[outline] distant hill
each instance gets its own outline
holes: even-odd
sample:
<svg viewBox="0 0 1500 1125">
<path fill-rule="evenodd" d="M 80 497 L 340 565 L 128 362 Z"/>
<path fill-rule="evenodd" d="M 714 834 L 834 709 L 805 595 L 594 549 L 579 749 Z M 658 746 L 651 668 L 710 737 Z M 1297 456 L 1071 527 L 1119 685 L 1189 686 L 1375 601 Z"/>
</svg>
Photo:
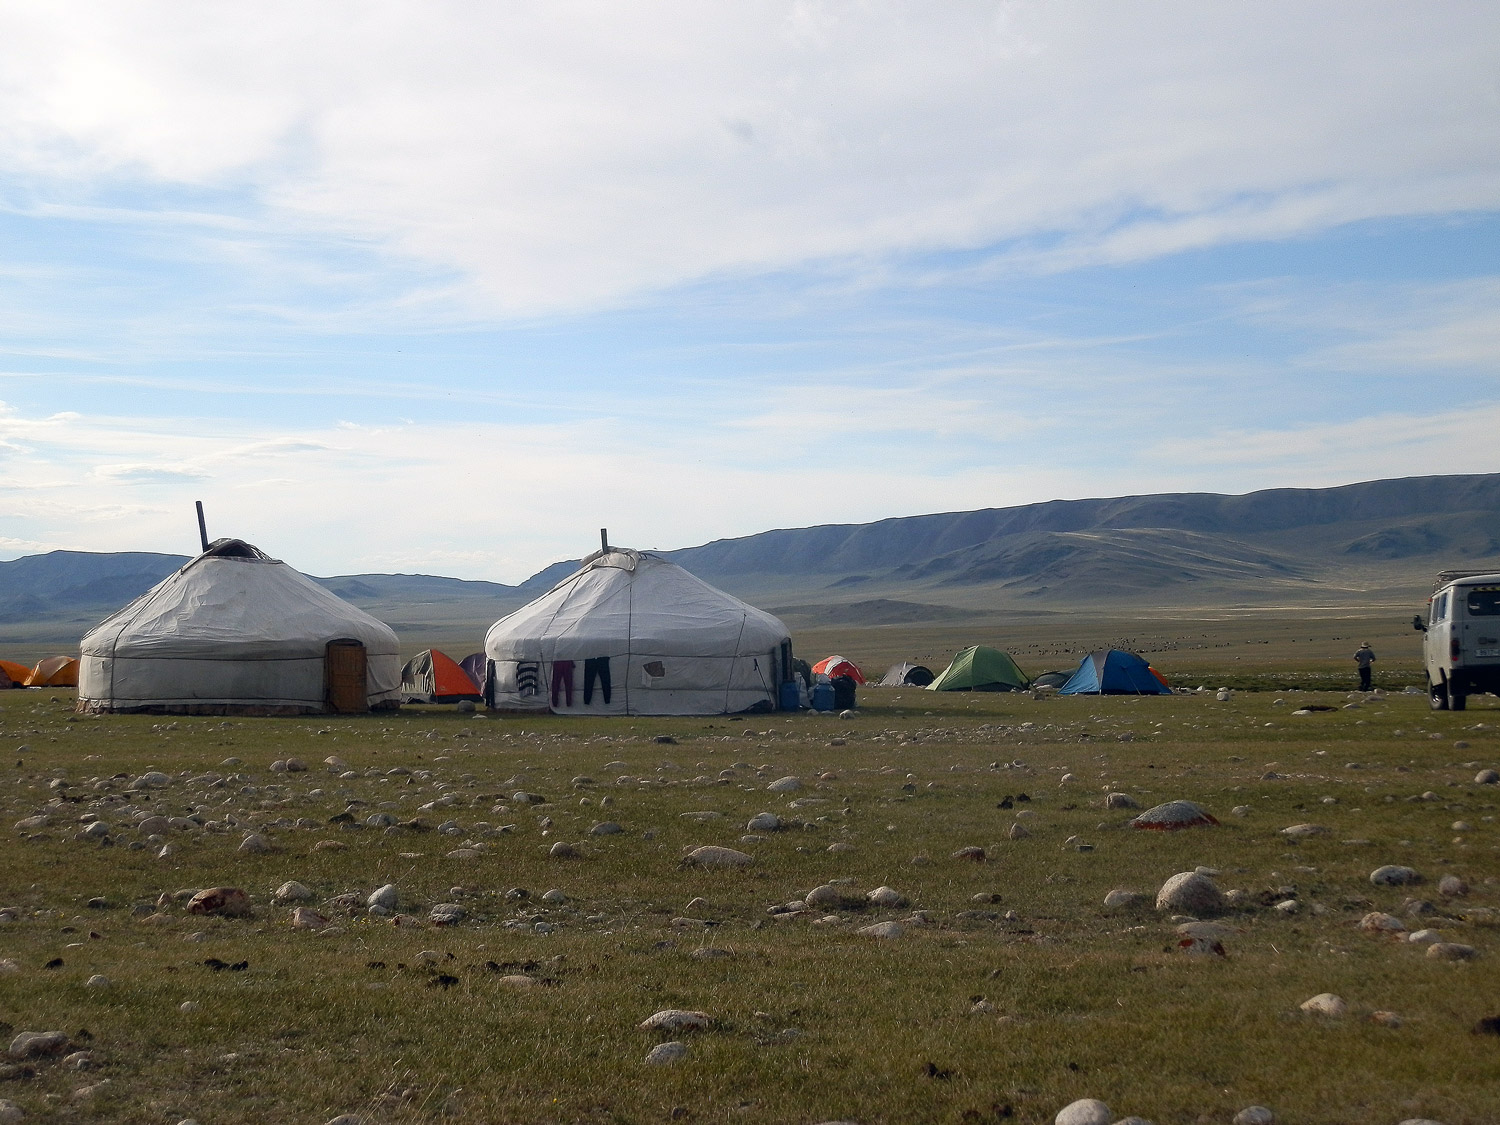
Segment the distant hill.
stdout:
<svg viewBox="0 0 1500 1125">
<path fill-rule="evenodd" d="M 1083 607 L 1111 603 L 1161 606 L 1410 600 L 1427 589 L 1438 569 L 1500 567 L 1500 474 L 1403 478 L 1324 489 L 1274 489 L 1239 496 L 1191 493 L 1064 501 L 773 531 L 663 553 L 701 578 L 782 615 L 795 627 L 903 624 L 949 620 L 959 613 Z M 188 562 L 186 556 L 138 553 L 100 554 L 60 551 L 0 563 L 0 626 L 51 624 L 51 636 L 73 636 Z M 317 580 L 340 595 L 410 633 L 444 622 L 469 636 L 547 589 L 578 566 L 562 560 L 516 586 L 422 575 L 358 574 Z"/>
</svg>

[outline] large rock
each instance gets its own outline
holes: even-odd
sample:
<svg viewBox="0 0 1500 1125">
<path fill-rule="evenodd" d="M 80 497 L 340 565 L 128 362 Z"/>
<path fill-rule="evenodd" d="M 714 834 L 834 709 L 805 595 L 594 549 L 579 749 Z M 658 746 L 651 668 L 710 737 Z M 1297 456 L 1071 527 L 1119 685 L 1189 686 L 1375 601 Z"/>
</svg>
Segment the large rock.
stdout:
<svg viewBox="0 0 1500 1125">
<path fill-rule="evenodd" d="M 1111 1110 L 1106 1103 L 1093 1098 L 1085 1098 L 1073 1102 L 1058 1112 L 1054 1120 L 1054 1125 L 1109 1125 L 1113 1119 Z"/>
<path fill-rule="evenodd" d="M 11 1058 L 21 1060 L 57 1055 L 61 1054 L 68 1045 L 70 1039 L 66 1033 L 59 1031 L 36 1032 L 24 1031 L 16 1035 L 9 1046 L 8 1053 Z"/>
<path fill-rule="evenodd" d="M 1174 800 L 1156 806 L 1140 814 L 1129 822 L 1131 826 L 1140 829 L 1163 831 L 1171 831 L 1200 826 L 1214 826 L 1219 824 L 1216 818 L 1194 802 L 1183 800 Z"/>
<path fill-rule="evenodd" d="M 1176 874 L 1167 880 L 1157 892 L 1156 907 L 1159 911 L 1206 916 L 1222 913 L 1227 907 L 1223 894 L 1210 877 L 1194 871 Z"/>
<path fill-rule="evenodd" d="M 217 915 L 231 917 L 245 917 L 251 914 L 251 905 L 249 897 L 242 889 L 230 887 L 216 887 L 201 890 L 192 896 L 187 907 L 189 913 L 203 915 Z"/>
<path fill-rule="evenodd" d="M 1369 877 L 1370 884 L 1378 886 L 1399 886 L 1415 884 L 1422 882 L 1422 876 L 1412 868 L 1400 865 L 1384 865 L 1373 871 Z"/>
<path fill-rule="evenodd" d="M 1310 1014 L 1337 1018 L 1345 1015 L 1347 1011 L 1347 1004 L 1341 997 L 1331 993 L 1321 993 L 1305 1001 L 1299 1006 L 1301 1011 Z"/>
<path fill-rule="evenodd" d="M 683 862 L 691 865 L 709 868 L 739 867 L 748 866 L 754 862 L 753 857 L 743 852 L 727 847 L 709 845 L 694 849 L 685 856 Z"/>
</svg>

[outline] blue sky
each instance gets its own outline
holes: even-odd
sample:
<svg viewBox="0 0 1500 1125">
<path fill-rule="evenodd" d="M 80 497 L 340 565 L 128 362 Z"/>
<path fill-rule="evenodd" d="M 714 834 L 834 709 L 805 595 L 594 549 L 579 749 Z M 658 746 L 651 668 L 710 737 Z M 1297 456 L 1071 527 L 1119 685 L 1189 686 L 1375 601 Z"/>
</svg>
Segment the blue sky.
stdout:
<svg viewBox="0 0 1500 1125">
<path fill-rule="evenodd" d="M 151 4 L 11 5 L 0 15 L 0 559 L 52 549 L 191 551 L 194 498 L 206 502 L 212 534 L 237 534 L 315 574 L 402 570 L 516 581 L 557 559 L 586 553 L 602 525 L 623 545 L 672 548 L 766 529 L 1085 496 L 1325 485 L 1420 473 L 1500 471 L 1500 10 L 1489 4 L 865 4 L 766 1 L 740 4 L 324 5 L 267 4 L 245 12 Z"/>
</svg>

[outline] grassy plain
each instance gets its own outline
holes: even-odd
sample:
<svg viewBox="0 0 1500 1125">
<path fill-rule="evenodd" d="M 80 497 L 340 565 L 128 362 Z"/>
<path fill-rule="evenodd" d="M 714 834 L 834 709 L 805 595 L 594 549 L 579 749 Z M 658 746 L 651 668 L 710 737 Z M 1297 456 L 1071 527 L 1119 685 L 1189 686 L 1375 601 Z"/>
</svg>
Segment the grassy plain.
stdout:
<svg viewBox="0 0 1500 1125">
<path fill-rule="evenodd" d="M 0 905 L 14 914 L 1 928 L 0 1031 L 63 1030 L 96 1055 L 96 1070 L 42 1060 L 0 1088 L 35 1118 L 144 1123 L 322 1122 L 348 1111 L 374 1122 L 1048 1122 L 1068 1101 L 1089 1095 L 1158 1123 L 1224 1121 L 1251 1103 L 1307 1125 L 1428 1117 L 1452 1125 L 1500 1121 L 1500 1039 L 1471 1030 L 1500 1011 L 1500 790 L 1474 783 L 1477 768 L 1500 766 L 1500 704 L 1477 698 L 1465 714 L 1430 713 L 1421 694 L 1350 700 L 1343 690 L 1065 699 L 868 689 L 856 715 L 606 720 L 464 716 L 448 708 L 409 708 L 399 715 L 295 720 L 72 716 L 66 692 L 0 694 Z M 1185 619 L 1175 623 L 1041 621 L 1006 644 L 1033 673 L 1095 643 L 1131 639 L 1177 682 L 1324 684 L 1348 678 L 1352 647 L 1365 638 L 1383 652 L 1382 681 L 1399 690 L 1416 666 L 1413 636 L 1373 619 Z M 1225 958 L 1177 953 L 1174 924 L 1151 909 L 1105 910 L 1110 889 L 1146 891 L 1199 864 L 1219 869 L 1221 887 L 1247 890 L 1251 904 L 1226 916 Z M 950 624 L 943 633 L 832 630 L 798 641 L 875 665 L 972 643 Z M 1357 931 L 1360 917 L 1428 899 L 1434 912 L 1405 919 L 1480 949 L 1474 962 L 1434 963 L 1417 946 Z M 1102 800 L 1112 790 L 1150 804 L 1183 797 L 1203 803 L 1223 824 L 1166 835 L 1132 830 Z M 660 1036 L 635 1025 L 661 1008 L 702 1009 L 716 1021 L 674 1065 L 643 1065 Z M 887 884 L 911 898 L 910 908 L 767 913 L 834 879 L 862 892 Z M 251 919 L 201 918 L 158 896 L 215 885 L 242 886 L 256 901 Z M 305 883 L 333 927 L 296 932 L 272 892 L 287 879 Z M 329 903 L 389 883 L 398 886 L 408 926 Z M 742 871 L 682 868 L 680 856 L 701 843 L 740 847 L 756 859 Z M 168 858 L 130 826 L 146 811 L 202 820 L 170 833 Z M 1427 881 L 1414 889 L 1372 887 L 1369 872 L 1388 862 L 1415 867 Z M 1307 1017 L 1297 1005 L 1322 991 L 1344 996 L 1351 1012 L 1337 1021 Z M 766 810 L 794 825 L 743 843 L 746 820 Z M 112 826 L 111 847 L 72 838 L 90 812 Z M 903 919 L 904 937 L 880 941 L 854 930 L 881 919 Z M 431 926 L 429 907 L 449 901 L 469 912 L 458 926 Z M 172 775 L 168 788 L 135 793 L 128 781 L 149 768 Z M 1434 885 L 1447 872 L 1468 880 L 1468 896 L 1443 900 Z M 1279 830 L 1304 821 L 1331 831 L 1295 844 Z M 253 829 L 276 850 L 245 856 L 235 849 Z M 555 841 L 577 844 L 581 859 L 548 858 Z M 769 793 L 769 781 L 797 775 L 801 792 Z M 308 762 L 308 773 L 271 773 L 288 756 Z M 363 827 L 376 811 L 415 827 Z M 950 858 L 963 846 L 985 848 L 985 863 Z M 46 811 L 51 824 L 17 831 L 12 823 Z M 516 973 L 547 982 L 525 990 L 500 979 Z M 356 776 L 339 778 L 321 763 L 333 754 Z M 1286 916 L 1268 905 L 1290 896 L 1303 908 Z M 1397 1013 L 1397 1028 L 1368 1019 L 1377 1009 Z M 511 799 L 521 789 L 548 799 L 530 807 Z M 1020 811 L 1031 836 L 1007 837 Z M 1337 709 L 1294 716 L 1309 701 Z M 606 819 L 625 832 L 590 835 Z"/>
</svg>

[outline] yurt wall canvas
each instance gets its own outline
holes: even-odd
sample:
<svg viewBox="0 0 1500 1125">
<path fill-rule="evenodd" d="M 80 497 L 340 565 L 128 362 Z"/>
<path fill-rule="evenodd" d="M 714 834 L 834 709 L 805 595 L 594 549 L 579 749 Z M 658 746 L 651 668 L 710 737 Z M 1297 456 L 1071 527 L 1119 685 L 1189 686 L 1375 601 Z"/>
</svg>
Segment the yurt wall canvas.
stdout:
<svg viewBox="0 0 1500 1125">
<path fill-rule="evenodd" d="M 354 685 L 363 684 L 344 705 L 353 710 L 399 705 L 400 663 L 398 640 L 391 628 L 341 599 L 286 564 L 236 540 L 221 540 L 168 578 L 91 630 L 82 638 L 78 705 L 80 710 L 279 714 L 324 712 Z M 331 684 L 329 657 L 332 648 L 342 670 Z"/>
<path fill-rule="evenodd" d="M 789 633 L 778 619 L 720 591 L 660 556 L 612 547 L 585 560 L 580 570 L 531 603 L 494 624 L 487 635 L 485 648 L 490 665 L 489 704 L 499 710 L 550 710 L 560 713 L 655 715 L 721 714 L 773 708 L 791 658 Z"/>
</svg>

